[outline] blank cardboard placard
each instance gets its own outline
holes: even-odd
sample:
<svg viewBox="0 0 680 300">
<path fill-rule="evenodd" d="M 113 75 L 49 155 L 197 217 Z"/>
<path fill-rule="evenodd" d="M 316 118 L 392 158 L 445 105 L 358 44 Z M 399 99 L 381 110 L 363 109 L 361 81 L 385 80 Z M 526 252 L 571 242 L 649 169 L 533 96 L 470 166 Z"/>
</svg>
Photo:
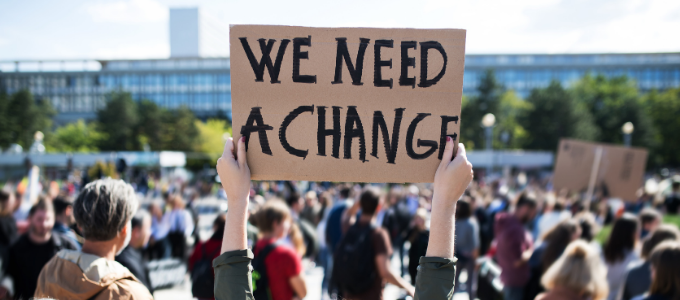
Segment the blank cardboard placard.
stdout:
<svg viewBox="0 0 680 300">
<path fill-rule="evenodd" d="M 364 182 L 432 182 L 445 144 L 446 135 L 458 139 L 459 134 L 465 48 L 465 30 L 455 29 L 422 30 L 418 29 L 322 28 L 253 25 L 232 25 L 230 31 L 233 129 L 235 140 L 245 134 L 247 142 L 247 157 L 253 180 L 296 180 Z"/>
<path fill-rule="evenodd" d="M 620 198 L 627 201 L 636 201 L 636 192 L 643 184 L 643 179 L 648 153 L 647 149 L 637 148 L 630 148 L 612 145 L 594 143 L 570 139 L 561 139 L 555 166 L 553 183 L 556 191 L 564 188 L 574 191 L 585 191 L 588 187 L 591 171 L 595 162 L 596 150 L 599 146 L 602 150 L 602 155 L 596 176 L 595 185 L 598 190 L 606 190 L 610 197 Z"/>
</svg>

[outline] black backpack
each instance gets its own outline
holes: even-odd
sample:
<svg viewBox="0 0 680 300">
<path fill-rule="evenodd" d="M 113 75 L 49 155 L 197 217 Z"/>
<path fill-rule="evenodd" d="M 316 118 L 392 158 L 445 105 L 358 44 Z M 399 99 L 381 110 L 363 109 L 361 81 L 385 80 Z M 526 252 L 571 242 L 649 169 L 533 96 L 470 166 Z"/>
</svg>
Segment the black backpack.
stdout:
<svg viewBox="0 0 680 300">
<path fill-rule="evenodd" d="M 270 288 L 268 282 L 268 278 L 266 269 L 265 260 L 272 250 L 279 246 L 278 242 L 270 244 L 263 248 L 253 260 L 252 263 L 253 270 L 252 275 L 252 279 L 253 295 L 256 300 L 272 300 Z"/>
<path fill-rule="evenodd" d="M 342 239 L 335 252 L 333 269 L 332 274 L 332 283 L 342 292 L 348 292 L 355 295 L 360 294 L 368 290 L 374 283 L 377 276 L 377 272 L 375 264 L 375 250 L 374 252 L 371 236 L 376 229 L 373 225 L 369 226 L 361 226 L 357 224 L 351 226 Z"/>
<path fill-rule="evenodd" d="M 215 284 L 214 274 L 211 257 L 215 256 L 215 255 L 207 256 L 205 250 L 205 244 L 201 246 L 202 255 L 200 259 L 195 263 L 191 272 L 192 288 L 192 293 L 195 298 L 214 298 L 214 282 Z M 221 247 L 219 247 L 216 251 L 220 251 Z"/>
</svg>

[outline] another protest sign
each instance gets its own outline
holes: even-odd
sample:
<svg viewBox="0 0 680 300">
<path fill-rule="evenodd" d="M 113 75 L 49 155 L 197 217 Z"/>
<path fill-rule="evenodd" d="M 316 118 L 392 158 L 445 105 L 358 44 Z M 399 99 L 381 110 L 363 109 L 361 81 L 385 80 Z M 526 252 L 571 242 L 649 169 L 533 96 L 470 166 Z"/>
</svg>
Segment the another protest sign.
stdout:
<svg viewBox="0 0 680 300">
<path fill-rule="evenodd" d="M 423 30 L 413 29 L 319 28 L 280 26 L 234 25 L 230 29 L 233 123 L 235 139 L 246 136 L 248 161 L 253 180 L 270 180 L 359 181 L 370 182 L 432 182 L 436 168 L 442 156 L 447 135 L 457 142 L 459 134 L 465 47 L 465 31 L 454 29 Z"/>
<path fill-rule="evenodd" d="M 611 197 L 631 201 L 635 201 L 637 190 L 642 186 L 648 153 L 646 149 L 636 148 L 594 143 L 570 139 L 561 139 L 554 171 L 554 178 L 553 183 L 556 190 L 565 188 L 573 191 L 582 192 L 587 191 L 590 184 L 591 190 L 595 189 Z"/>
</svg>

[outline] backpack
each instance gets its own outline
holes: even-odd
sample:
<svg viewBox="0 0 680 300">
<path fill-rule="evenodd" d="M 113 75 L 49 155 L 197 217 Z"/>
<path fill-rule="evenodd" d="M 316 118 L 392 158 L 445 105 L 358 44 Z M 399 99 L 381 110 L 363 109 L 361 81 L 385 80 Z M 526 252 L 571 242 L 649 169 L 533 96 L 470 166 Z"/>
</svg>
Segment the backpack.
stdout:
<svg viewBox="0 0 680 300">
<path fill-rule="evenodd" d="M 270 288 L 268 282 L 268 278 L 266 268 L 265 260 L 272 250 L 279 246 L 279 242 L 275 242 L 264 247 L 253 260 L 252 263 L 253 270 L 252 275 L 252 279 L 253 295 L 256 300 L 268 300 L 272 299 L 271 294 Z"/>
<path fill-rule="evenodd" d="M 192 293 L 195 298 L 214 298 L 214 285 L 215 281 L 214 277 L 214 273 L 212 265 L 212 259 L 222 247 L 218 247 L 217 251 L 213 255 L 207 256 L 205 250 L 205 243 L 201 247 L 202 256 L 195 264 L 191 272 L 192 288 Z"/>
<path fill-rule="evenodd" d="M 375 264 L 375 250 L 374 252 L 371 236 L 376 229 L 373 225 L 369 226 L 360 226 L 356 224 L 350 227 L 338 246 L 335 253 L 332 274 L 332 281 L 337 288 L 343 292 L 345 291 L 355 295 L 360 294 L 368 290 L 374 283 L 376 277 L 378 276 Z"/>
</svg>

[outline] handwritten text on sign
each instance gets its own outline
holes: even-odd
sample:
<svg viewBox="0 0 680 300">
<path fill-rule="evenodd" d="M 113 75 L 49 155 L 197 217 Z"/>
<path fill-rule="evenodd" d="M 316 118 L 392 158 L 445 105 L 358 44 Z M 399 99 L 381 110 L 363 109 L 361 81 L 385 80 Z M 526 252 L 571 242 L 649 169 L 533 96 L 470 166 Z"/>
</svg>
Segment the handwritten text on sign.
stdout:
<svg viewBox="0 0 680 300">
<path fill-rule="evenodd" d="M 253 179 L 278 179 L 391 182 L 431 182 L 444 149 L 446 137 L 458 138 L 464 62 L 465 30 L 374 29 L 356 28 L 315 28 L 276 26 L 235 26 L 231 27 L 231 63 L 234 137 L 245 136 Z"/>
</svg>

